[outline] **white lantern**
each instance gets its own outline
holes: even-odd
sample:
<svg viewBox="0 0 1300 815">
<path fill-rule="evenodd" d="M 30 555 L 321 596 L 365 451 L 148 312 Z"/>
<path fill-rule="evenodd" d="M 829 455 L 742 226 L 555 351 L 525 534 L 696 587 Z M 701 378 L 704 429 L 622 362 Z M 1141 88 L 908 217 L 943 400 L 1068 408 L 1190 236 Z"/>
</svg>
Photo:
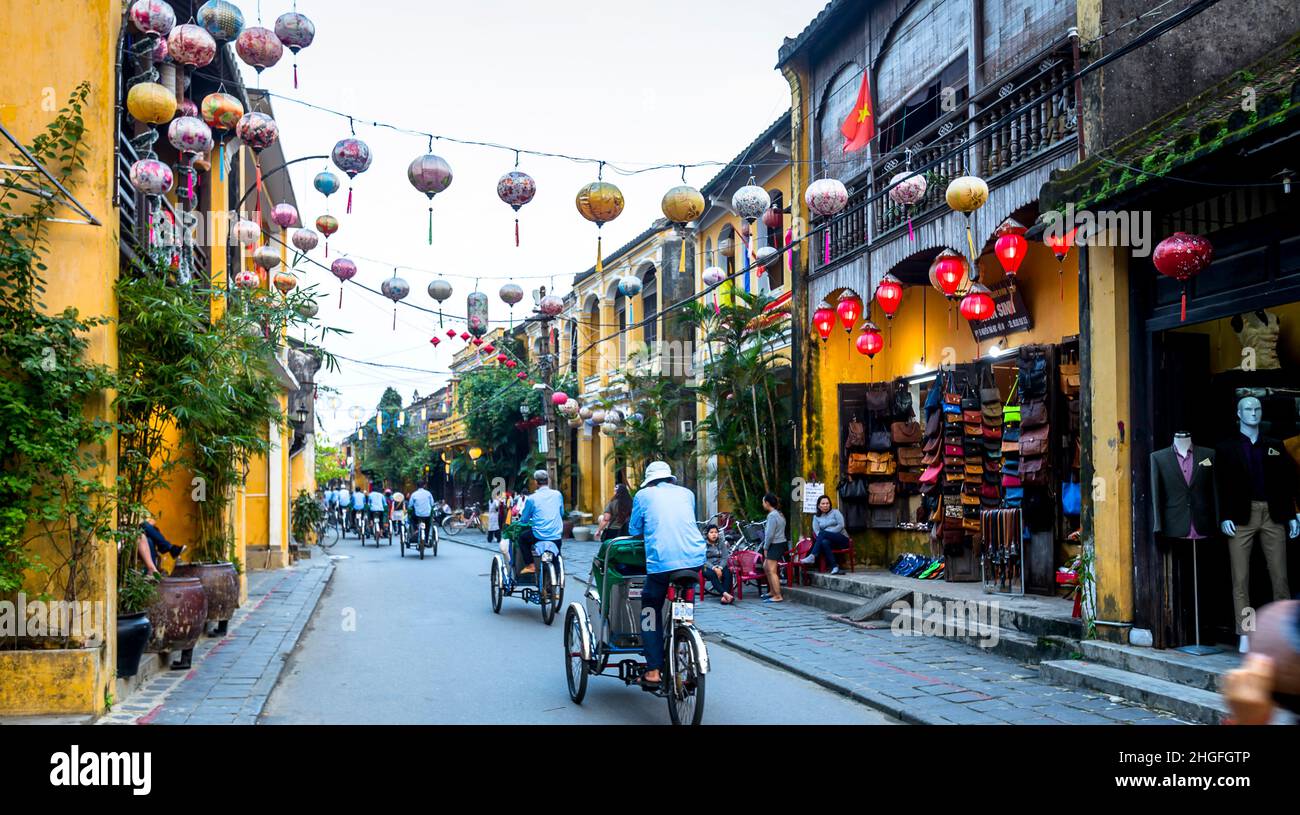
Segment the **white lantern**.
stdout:
<svg viewBox="0 0 1300 815">
<path fill-rule="evenodd" d="M 611 422 L 605 422 L 600 425 L 600 429 L 603 435 L 612 437 L 618 433 L 618 425 Z"/>
<path fill-rule="evenodd" d="M 737 190 L 732 199 L 732 207 L 740 217 L 752 222 L 758 219 L 771 205 L 770 196 L 766 190 L 755 184 L 751 183 Z"/>
<path fill-rule="evenodd" d="M 258 246 L 253 255 L 253 259 L 256 265 L 268 271 L 275 268 L 281 264 L 281 257 L 279 251 L 274 247 L 267 245 Z"/>
<path fill-rule="evenodd" d="M 618 284 L 619 291 L 626 297 L 632 297 L 638 294 L 642 291 L 642 281 L 637 277 L 633 275 L 628 275 L 620 278 Z"/>
<path fill-rule="evenodd" d="M 707 267 L 702 274 L 702 280 L 704 285 L 712 287 L 722 283 L 727 277 L 726 271 L 718 267 Z"/>
<path fill-rule="evenodd" d="M 821 217 L 831 217 L 843 210 L 847 203 L 849 197 L 845 185 L 837 179 L 819 179 L 808 186 L 805 195 L 805 201 L 812 212 Z"/>
<path fill-rule="evenodd" d="M 602 424 L 605 420 L 607 410 L 602 409 L 594 409 L 591 414 L 590 419 L 592 423 L 597 425 Z"/>
<path fill-rule="evenodd" d="M 242 244 L 254 244 L 260 239 L 261 233 L 260 227 L 256 222 L 246 219 L 241 219 L 236 224 L 234 228 L 234 233 L 238 242 Z"/>
</svg>

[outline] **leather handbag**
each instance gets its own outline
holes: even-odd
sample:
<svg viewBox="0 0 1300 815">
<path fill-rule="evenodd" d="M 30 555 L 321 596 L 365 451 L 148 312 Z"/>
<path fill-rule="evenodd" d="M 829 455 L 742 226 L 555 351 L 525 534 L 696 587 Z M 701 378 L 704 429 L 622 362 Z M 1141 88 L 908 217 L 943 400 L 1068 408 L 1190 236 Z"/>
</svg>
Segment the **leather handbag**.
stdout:
<svg viewBox="0 0 1300 815">
<path fill-rule="evenodd" d="M 960 404 L 956 404 L 945 402 L 942 408 L 942 413 L 949 415 L 956 415 L 960 416 L 961 412 Z"/>
<path fill-rule="evenodd" d="M 890 427 L 891 440 L 896 444 L 905 445 L 917 444 L 923 440 L 923 427 L 917 422 L 913 421 L 893 422 Z"/>
<path fill-rule="evenodd" d="M 996 484 L 986 483 L 981 486 L 981 497 L 996 499 L 1000 498 L 1000 492 Z"/>
<path fill-rule="evenodd" d="M 866 445 L 866 433 L 864 424 L 856 418 L 849 422 L 848 431 L 845 441 L 845 447 L 862 447 Z"/>
<path fill-rule="evenodd" d="M 1058 371 L 1062 393 L 1070 397 L 1078 396 L 1080 391 L 1081 381 L 1081 373 L 1079 364 L 1075 363 L 1062 363 L 1058 365 Z"/>
<path fill-rule="evenodd" d="M 873 482 L 868 485 L 868 503 L 873 506 L 883 506 L 893 504 L 896 499 L 896 494 L 897 486 L 895 482 L 889 481 L 882 482 Z"/>
<path fill-rule="evenodd" d="M 1003 417 L 1004 423 L 1019 423 L 1021 419 L 1021 412 L 1019 403 L 1016 394 L 1020 379 L 1018 375 L 1003 407 Z"/>
<path fill-rule="evenodd" d="M 942 465 L 942 451 L 937 448 L 928 452 L 923 456 L 922 463 L 925 466 Z"/>
<path fill-rule="evenodd" d="M 923 449 L 924 453 L 931 453 L 939 449 L 942 444 L 942 436 L 937 434 L 927 436 Z"/>
<path fill-rule="evenodd" d="M 888 413 L 891 409 L 891 394 L 887 385 L 874 385 L 869 388 L 866 394 L 866 407 L 869 412 L 880 414 Z"/>
<path fill-rule="evenodd" d="M 904 467 L 915 468 L 923 465 L 924 454 L 919 446 L 905 446 L 898 449 L 898 456 L 900 465 Z"/>
<path fill-rule="evenodd" d="M 1004 441 L 1011 441 L 1018 442 L 1021 434 L 1021 430 L 1019 426 L 1011 427 L 1004 428 L 1003 437 Z"/>
<path fill-rule="evenodd" d="M 931 464 L 924 472 L 920 478 L 921 483 L 926 484 L 933 484 L 938 482 L 939 477 L 942 472 L 942 466 L 937 464 Z"/>
<path fill-rule="evenodd" d="M 981 529 L 981 520 L 977 517 L 968 517 L 963 520 L 963 531 L 970 533 L 980 533 Z"/>
<path fill-rule="evenodd" d="M 981 386 L 979 390 L 979 397 L 981 404 L 986 407 L 994 407 L 1000 410 L 1002 402 L 1002 398 L 994 380 L 991 368 L 985 368 L 981 377 Z"/>
<path fill-rule="evenodd" d="M 900 470 L 897 475 L 898 481 L 901 484 L 915 484 L 919 483 L 920 473 L 915 470 Z"/>
<path fill-rule="evenodd" d="M 967 464 L 965 467 L 965 473 L 968 477 L 978 477 L 982 475 L 983 471 L 983 467 L 980 465 L 975 465 Z"/>
<path fill-rule="evenodd" d="M 940 431 L 941 427 L 941 420 L 940 411 L 936 410 L 929 414 L 925 424 L 924 435 L 929 436 L 937 435 Z"/>
<path fill-rule="evenodd" d="M 1002 427 L 1004 420 L 1002 404 L 996 405 L 987 405 L 983 407 L 981 411 L 984 424 L 996 427 Z"/>
<path fill-rule="evenodd" d="M 966 493 L 963 493 L 961 497 L 961 502 L 962 506 L 977 506 L 980 502 L 979 496 Z"/>
<path fill-rule="evenodd" d="M 1047 360 L 1041 348 L 1033 347 L 1025 347 L 1020 350 L 1019 375 L 1021 382 L 1021 389 L 1026 399 L 1045 398 L 1047 391 Z"/>
<path fill-rule="evenodd" d="M 1004 505 L 1014 507 L 1018 507 L 1023 498 L 1023 487 L 1017 486 L 1011 486 L 1004 489 Z"/>
<path fill-rule="evenodd" d="M 847 472 L 851 475 L 863 475 L 867 474 L 868 455 L 863 453 L 850 453 L 848 457 L 847 466 Z"/>
<path fill-rule="evenodd" d="M 1022 431 L 1019 443 L 1019 449 L 1021 456 L 1027 458 L 1047 455 L 1048 450 L 1048 444 L 1050 429 L 1045 426 Z"/>
<path fill-rule="evenodd" d="M 838 492 L 841 498 L 845 500 L 859 500 L 867 496 L 867 487 L 865 481 L 858 479 L 843 479 L 839 485 Z"/>
<path fill-rule="evenodd" d="M 1021 428 L 1028 428 L 1039 427 L 1047 424 L 1047 408 L 1046 403 L 1042 400 L 1032 400 L 1024 403 L 1021 407 Z"/>
<path fill-rule="evenodd" d="M 964 409 L 962 413 L 962 421 L 969 424 L 980 424 L 982 420 L 982 415 L 979 409 L 969 410 Z"/>
<path fill-rule="evenodd" d="M 1006 488 L 1019 487 L 1023 484 L 1019 476 L 1014 475 L 1004 474 L 1002 477 L 1001 482 L 1002 486 Z"/>
<path fill-rule="evenodd" d="M 964 456 L 965 451 L 963 446 L 959 444 L 944 444 L 944 455 L 947 457 L 959 457 Z"/>
<path fill-rule="evenodd" d="M 871 452 L 867 454 L 867 475 L 892 475 L 896 472 L 897 466 L 897 462 L 892 453 L 884 452 Z"/>
<path fill-rule="evenodd" d="M 945 520 L 952 519 L 960 520 L 962 517 L 962 508 L 960 503 L 956 501 L 950 501 L 945 499 L 943 506 L 943 515 Z"/>
<path fill-rule="evenodd" d="M 1001 453 L 1014 453 L 1018 454 L 1020 450 L 1019 441 L 1004 438 L 1001 445 Z"/>
<path fill-rule="evenodd" d="M 978 397 L 972 396 L 965 396 L 961 402 L 961 407 L 963 412 L 972 411 L 978 412 L 981 407 Z"/>
<path fill-rule="evenodd" d="M 1021 473 L 1021 480 L 1025 485 L 1040 486 L 1048 484 L 1048 470 L 1046 458 L 1030 458 L 1022 462 Z"/>
<path fill-rule="evenodd" d="M 968 437 L 982 437 L 982 426 L 978 423 L 963 423 L 964 435 Z"/>
<path fill-rule="evenodd" d="M 869 434 L 868 450 L 875 452 L 884 452 L 890 450 L 892 446 L 889 431 L 874 431 Z"/>
<path fill-rule="evenodd" d="M 960 394 L 952 391 L 945 391 L 943 398 L 945 404 L 960 408 L 962 398 Z"/>
<path fill-rule="evenodd" d="M 910 388 L 906 382 L 900 381 L 896 381 L 893 397 L 893 411 L 895 416 L 902 417 L 909 417 L 914 414 L 913 407 L 913 402 Z"/>
<path fill-rule="evenodd" d="M 1002 438 L 1002 432 L 1000 427 L 991 427 L 986 425 L 982 429 L 982 435 L 987 440 L 996 440 L 1000 442 Z"/>
</svg>

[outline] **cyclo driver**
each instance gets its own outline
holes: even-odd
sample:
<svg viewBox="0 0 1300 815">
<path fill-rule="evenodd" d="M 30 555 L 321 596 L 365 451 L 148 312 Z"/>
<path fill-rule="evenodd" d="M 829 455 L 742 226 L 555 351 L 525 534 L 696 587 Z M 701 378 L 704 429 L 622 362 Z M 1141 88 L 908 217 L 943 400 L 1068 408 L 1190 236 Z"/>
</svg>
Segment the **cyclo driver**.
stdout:
<svg viewBox="0 0 1300 815">
<path fill-rule="evenodd" d="M 412 542 L 418 542 L 419 526 L 422 521 L 425 525 L 426 534 L 431 536 L 435 533 L 431 530 L 433 525 L 434 503 L 433 497 L 427 488 L 426 482 L 420 481 L 416 490 L 406 499 L 412 515 L 411 522 L 408 526 L 409 538 Z"/>
<path fill-rule="evenodd" d="M 379 485 L 372 483 L 370 492 L 367 497 L 368 507 L 374 533 L 376 539 L 383 534 L 387 526 L 385 518 L 388 502 L 384 493 L 379 491 Z"/>
<path fill-rule="evenodd" d="M 643 689 L 654 690 L 660 685 L 664 656 L 662 610 L 674 571 L 703 569 L 706 558 L 706 543 L 695 521 L 695 495 L 688 489 L 677 485 L 669 464 L 663 461 L 654 461 L 647 466 L 642 487 L 635 495 L 628 530 L 630 536 L 643 538 L 645 545 L 647 575 L 641 598 L 644 635 L 643 641 L 646 670 L 639 681 Z M 645 609 L 652 609 L 652 620 L 646 625 Z"/>
<path fill-rule="evenodd" d="M 539 488 L 527 498 L 519 523 L 532 525 L 523 531 L 519 538 L 520 550 L 525 566 L 520 572 L 521 575 L 535 573 L 534 546 L 538 547 L 536 554 L 541 555 L 544 543 L 552 543 L 558 555 L 563 532 L 563 520 L 564 510 L 563 497 L 560 492 L 549 487 L 549 473 L 545 470 L 538 470 L 533 474 Z"/>
</svg>

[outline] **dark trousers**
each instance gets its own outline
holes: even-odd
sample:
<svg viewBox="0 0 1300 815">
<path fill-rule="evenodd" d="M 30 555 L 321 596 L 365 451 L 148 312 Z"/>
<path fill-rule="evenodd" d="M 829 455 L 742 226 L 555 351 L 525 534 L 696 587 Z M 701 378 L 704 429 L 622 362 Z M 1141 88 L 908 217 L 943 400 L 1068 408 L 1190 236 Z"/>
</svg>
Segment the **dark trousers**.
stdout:
<svg viewBox="0 0 1300 815">
<path fill-rule="evenodd" d="M 531 527 L 523 529 L 519 537 L 519 547 L 524 565 L 528 565 L 534 563 L 534 556 L 532 551 L 533 545 L 539 541 L 535 536 Z M 552 541 L 556 546 L 558 552 L 561 546 L 561 540 Z"/>
<path fill-rule="evenodd" d="M 722 575 L 719 579 L 712 566 L 706 565 L 703 570 L 704 575 L 710 586 L 716 591 L 720 593 L 729 593 L 733 584 L 733 575 L 728 565 L 722 566 Z"/>
<path fill-rule="evenodd" d="M 664 663 L 664 644 L 662 626 L 662 612 L 670 582 L 669 578 L 670 572 L 647 574 L 642 592 L 641 603 L 642 612 L 641 621 L 643 648 L 647 670 L 662 670 Z M 651 609 L 651 614 L 646 614 L 647 609 Z"/>
<path fill-rule="evenodd" d="M 810 551 L 810 555 L 824 557 L 832 569 L 838 565 L 832 549 L 846 549 L 851 543 L 848 537 L 840 533 L 823 530 L 817 534 Z"/>
<path fill-rule="evenodd" d="M 410 541 L 418 543 L 419 527 L 421 523 L 425 523 L 426 534 L 431 543 L 433 534 L 432 530 L 433 522 L 431 518 L 426 516 L 420 516 L 412 514 L 409 522 L 407 525 Z"/>
<path fill-rule="evenodd" d="M 497 542 L 501 540 L 501 534 L 500 530 L 493 530 L 489 529 L 486 534 L 486 541 L 490 543 L 493 542 Z"/>
</svg>

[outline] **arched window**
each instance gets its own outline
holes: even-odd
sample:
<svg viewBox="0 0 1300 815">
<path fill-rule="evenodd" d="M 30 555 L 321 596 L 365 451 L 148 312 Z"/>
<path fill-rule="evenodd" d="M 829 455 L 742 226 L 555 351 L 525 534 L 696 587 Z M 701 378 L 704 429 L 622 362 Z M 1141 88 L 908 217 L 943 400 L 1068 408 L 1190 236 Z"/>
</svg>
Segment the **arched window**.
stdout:
<svg viewBox="0 0 1300 815">
<path fill-rule="evenodd" d="M 650 347 L 653 353 L 653 344 L 657 341 L 658 327 L 658 282 L 654 267 L 652 266 L 645 272 L 642 282 L 643 319 L 647 321 L 644 325 L 643 335 L 645 344 Z"/>
<path fill-rule="evenodd" d="M 704 256 L 704 268 L 709 268 L 715 265 L 714 261 L 713 244 L 711 236 L 710 238 L 706 238 Z"/>
<path fill-rule="evenodd" d="M 625 363 L 627 351 L 627 327 L 628 323 L 627 314 L 627 299 L 615 284 L 615 312 L 618 329 L 617 351 L 618 359 L 616 364 L 620 367 Z"/>
<path fill-rule="evenodd" d="M 771 289 L 778 289 L 784 285 L 785 269 L 785 240 L 784 236 L 786 220 L 783 214 L 781 226 L 774 229 L 767 229 L 767 236 L 766 245 L 778 250 L 777 256 L 767 268 L 765 274 L 769 279 Z M 779 212 L 784 209 L 783 195 L 780 190 L 774 189 L 769 191 L 773 209 Z"/>
<path fill-rule="evenodd" d="M 817 161 L 822 162 L 833 160 L 842 155 L 843 135 L 839 128 L 855 106 L 862 79 L 862 66 L 850 62 L 837 72 L 827 85 L 821 109 L 819 113 Z M 822 173 L 848 181 L 849 176 L 833 165 L 824 168 L 819 166 L 814 169 L 814 178 Z"/>
<path fill-rule="evenodd" d="M 730 275 L 736 271 L 736 262 L 738 236 L 732 224 L 727 224 L 721 231 L 719 239 L 719 253 L 723 256 L 719 259 L 721 267 Z M 727 256 L 723 246 L 727 241 L 731 245 L 731 255 Z"/>
</svg>

